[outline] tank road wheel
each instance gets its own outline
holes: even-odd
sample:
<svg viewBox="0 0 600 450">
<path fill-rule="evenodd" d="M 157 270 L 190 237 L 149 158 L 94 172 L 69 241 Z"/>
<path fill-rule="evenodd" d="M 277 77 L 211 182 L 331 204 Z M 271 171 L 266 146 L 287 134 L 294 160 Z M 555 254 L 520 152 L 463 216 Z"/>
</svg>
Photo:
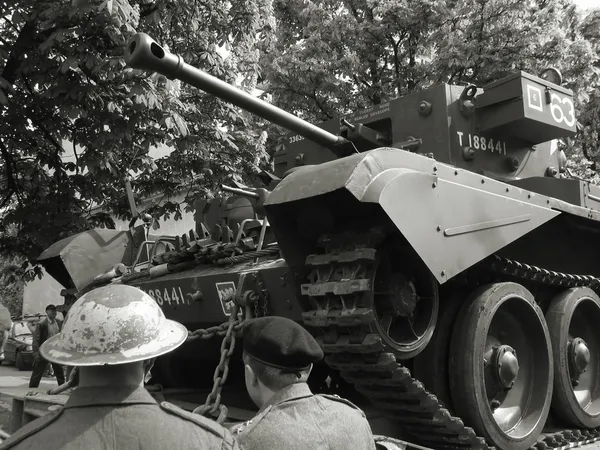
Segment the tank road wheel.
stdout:
<svg viewBox="0 0 600 450">
<path fill-rule="evenodd" d="M 546 314 L 555 361 L 554 368 L 554 391 L 552 403 L 553 412 L 570 425 L 586 428 L 600 427 L 600 298 L 590 288 L 573 288 L 562 293 L 553 299 Z"/>
<path fill-rule="evenodd" d="M 379 334 L 389 350 L 395 353 L 398 359 L 409 359 L 421 352 L 430 341 L 437 321 L 439 303 L 437 282 L 417 256 L 412 253 L 407 252 L 405 247 L 392 245 L 382 252 L 374 277 L 373 287 L 373 311 L 375 319 L 375 331 Z"/>
<path fill-rule="evenodd" d="M 527 289 L 515 283 L 496 283 L 478 288 L 463 305 L 453 331 L 450 353 L 450 383 L 454 407 L 458 415 L 479 434 L 484 436 L 497 448 L 509 450 L 527 449 L 534 444 L 542 431 L 550 408 L 553 387 L 552 356 L 548 329 L 542 312 Z"/>
<path fill-rule="evenodd" d="M 450 343 L 454 323 L 457 319 L 459 311 L 468 296 L 468 292 L 456 291 L 447 294 L 440 293 L 439 317 L 431 340 L 422 352 L 413 359 L 413 376 L 424 384 L 428 391 L 433 392 L 446 408 L 453 411 L 449 381 L 449 361 Z"/>
</svg>

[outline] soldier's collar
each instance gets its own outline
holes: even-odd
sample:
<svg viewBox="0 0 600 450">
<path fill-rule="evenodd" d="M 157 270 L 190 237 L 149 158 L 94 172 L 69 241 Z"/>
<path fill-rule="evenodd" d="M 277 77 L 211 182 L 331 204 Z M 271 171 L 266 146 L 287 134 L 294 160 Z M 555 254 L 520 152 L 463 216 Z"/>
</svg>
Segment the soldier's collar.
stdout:
<svg viewBox="0 0 600 450">
<path fill-rule="evenodd" d="M 79 387 L 75 389 L 64 406 L 65 409 L 71 408 L 91 406 L 100 406 L 134 404 L 157 404 L 150 394 L 143 387 L 137 386 L 120 386 L 118 387 Z"/>
<path fill-rule="evenodd" d="M 290 385 L 275 393 L 269 400 L 261 409 L 259 412 L 266 410 L 270 406 L 274 406 L 281 403 L 301 398 L 309 397 L 314 395 L 311 391 L 309 387 L 306 383 L 297 383 Z"/>
</svg>

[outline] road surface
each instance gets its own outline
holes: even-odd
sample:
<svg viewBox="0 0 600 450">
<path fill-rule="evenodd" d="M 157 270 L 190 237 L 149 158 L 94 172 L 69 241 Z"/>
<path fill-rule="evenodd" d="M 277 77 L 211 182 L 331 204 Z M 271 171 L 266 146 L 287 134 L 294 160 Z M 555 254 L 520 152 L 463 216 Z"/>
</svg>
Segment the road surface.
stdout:
<svg viewBox="0 0 600 450">
<path fill-rule="evenodd" d="M 2 364 L 0 367 L 0 390 L 4 388 L 15 388 L 17 387 L 27 389 L 32 371 L 19 371 L 13 366 L 9 366 Z M 0 429 L 1 429 L 7 432 L 10 430 L 10 411 L 11 405 L 5 403 L 0 400 Z M 35 389 L 30 389 L 33 391 L 44 392 L 57 385 L 55 378 L 48 378 L 44 377 L 41 382 L 39 388 Z"/>
<path fill-rule="evenodd" d="M 8 387 L 28 387 L 30 377 L 32 372 L 30 371 L 19 371 L 13 366 L 6 365 L 3 363 L 0 367 L 0 389 Z M 56 378 L 48 378 L 44 377 L 41 382 L 39 390 L 47 391 L 47 390 L 56 385 Z"/>
</svg>

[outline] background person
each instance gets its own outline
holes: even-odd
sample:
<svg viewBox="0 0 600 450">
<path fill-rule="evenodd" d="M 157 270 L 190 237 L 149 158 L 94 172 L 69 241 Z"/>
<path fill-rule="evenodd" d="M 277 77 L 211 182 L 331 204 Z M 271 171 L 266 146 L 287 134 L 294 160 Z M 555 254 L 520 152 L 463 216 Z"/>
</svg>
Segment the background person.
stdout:
<svg viewBox="0 0 600 450">
<path fill-rule="evenodd" d="M 244 450 L 274 449 L 301 450 L 309 449 L 314 450 L 375 450 L 374 438 L 369 424 L 362 410 L 350 402 L 339 397 L 330 395 L 314 395 L 306 383 L 313 365 L 323 358 L 323 353 L 318 343 L 308 331 L 294 321 L 281 317 L 264 317 L 249 321 L 244 328 L 243 340 L 246 387 L 251 398 L 260 409 L 258 415 L 244 424 L 233 427 L 234 435 Z"/>
<path fill-rule="evenodd" d="M 55 305 L 50 304 L 46 308 L 46 313 L 47 317 L 43 319 L 37 324 L 33 337 L 32 347 L 33 351 L 33 369 L 29 384 L 29 388 L 37 388 L 44 374 L 49 363 L 40 353 L 40 347 L 50 338 L 59 334 L 62 328 L 62 322 L 57 317 L 57 310 Z M 58 385 L 63 384 L 65 380 L 62 367 L 56 363 L 51 363 L 57 380 Z"/>
<path fill-rule="evenodd" d="M 12 326 L 12 322 L 9 310 L 4 306 L 0 303 L 0 364 L 4 359 L 4 348 L 9 336 L 9 333 Z"/>
</svg>

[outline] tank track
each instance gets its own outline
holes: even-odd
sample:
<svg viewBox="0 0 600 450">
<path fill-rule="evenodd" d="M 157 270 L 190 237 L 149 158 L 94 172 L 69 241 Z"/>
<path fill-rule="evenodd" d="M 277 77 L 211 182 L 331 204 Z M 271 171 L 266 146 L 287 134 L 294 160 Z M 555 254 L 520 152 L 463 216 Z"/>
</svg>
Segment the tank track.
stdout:
<svg viewBox="0 0 600 450">
<path fill-rule="evenodd" d="M 456 417 L 417 379 L 412 378 L 410 370 L 398 361 L 393 353 L 386 352 L 381 337 L 368 328 L 374 321 L 370 295 L 377 262 L 377 247 L 383 237 L 382 232 L 374 231 L 370 233 L 350 233 L 321 237 L 319 243 L 325 250 L 325 254 L 311 254 L 306 259 L 309 282 L 301 286 L 302 294 L 308 297 L 312 308 L 303 314 L 304 325 L 325 331 L 323 335 L 317 337 L 324 350 L 326 363 L 332 368 L 339 371 L 344 380 L 354 385 L 357 391 L 365 396 L 388 417 L 396 420 L 405 432 L 405 438 L 419 444 L 436 449 L 453 448 L 492 449 L 483 437 L 478 436 L 472 428 L 466 426 L 460 418 Z M 600 279 L 590 276 L 573 275 L 549 271 L 494 255 L 477 265 L 476 269 L 554 286 L 565 287 L 588 286 L 596 290 L 600 289 Z M 543 433 L 532 449 L 553 449 L 574 448 L 600 439 L 600 429 L 590 430 L 563 430 Z"/>
</svg>

